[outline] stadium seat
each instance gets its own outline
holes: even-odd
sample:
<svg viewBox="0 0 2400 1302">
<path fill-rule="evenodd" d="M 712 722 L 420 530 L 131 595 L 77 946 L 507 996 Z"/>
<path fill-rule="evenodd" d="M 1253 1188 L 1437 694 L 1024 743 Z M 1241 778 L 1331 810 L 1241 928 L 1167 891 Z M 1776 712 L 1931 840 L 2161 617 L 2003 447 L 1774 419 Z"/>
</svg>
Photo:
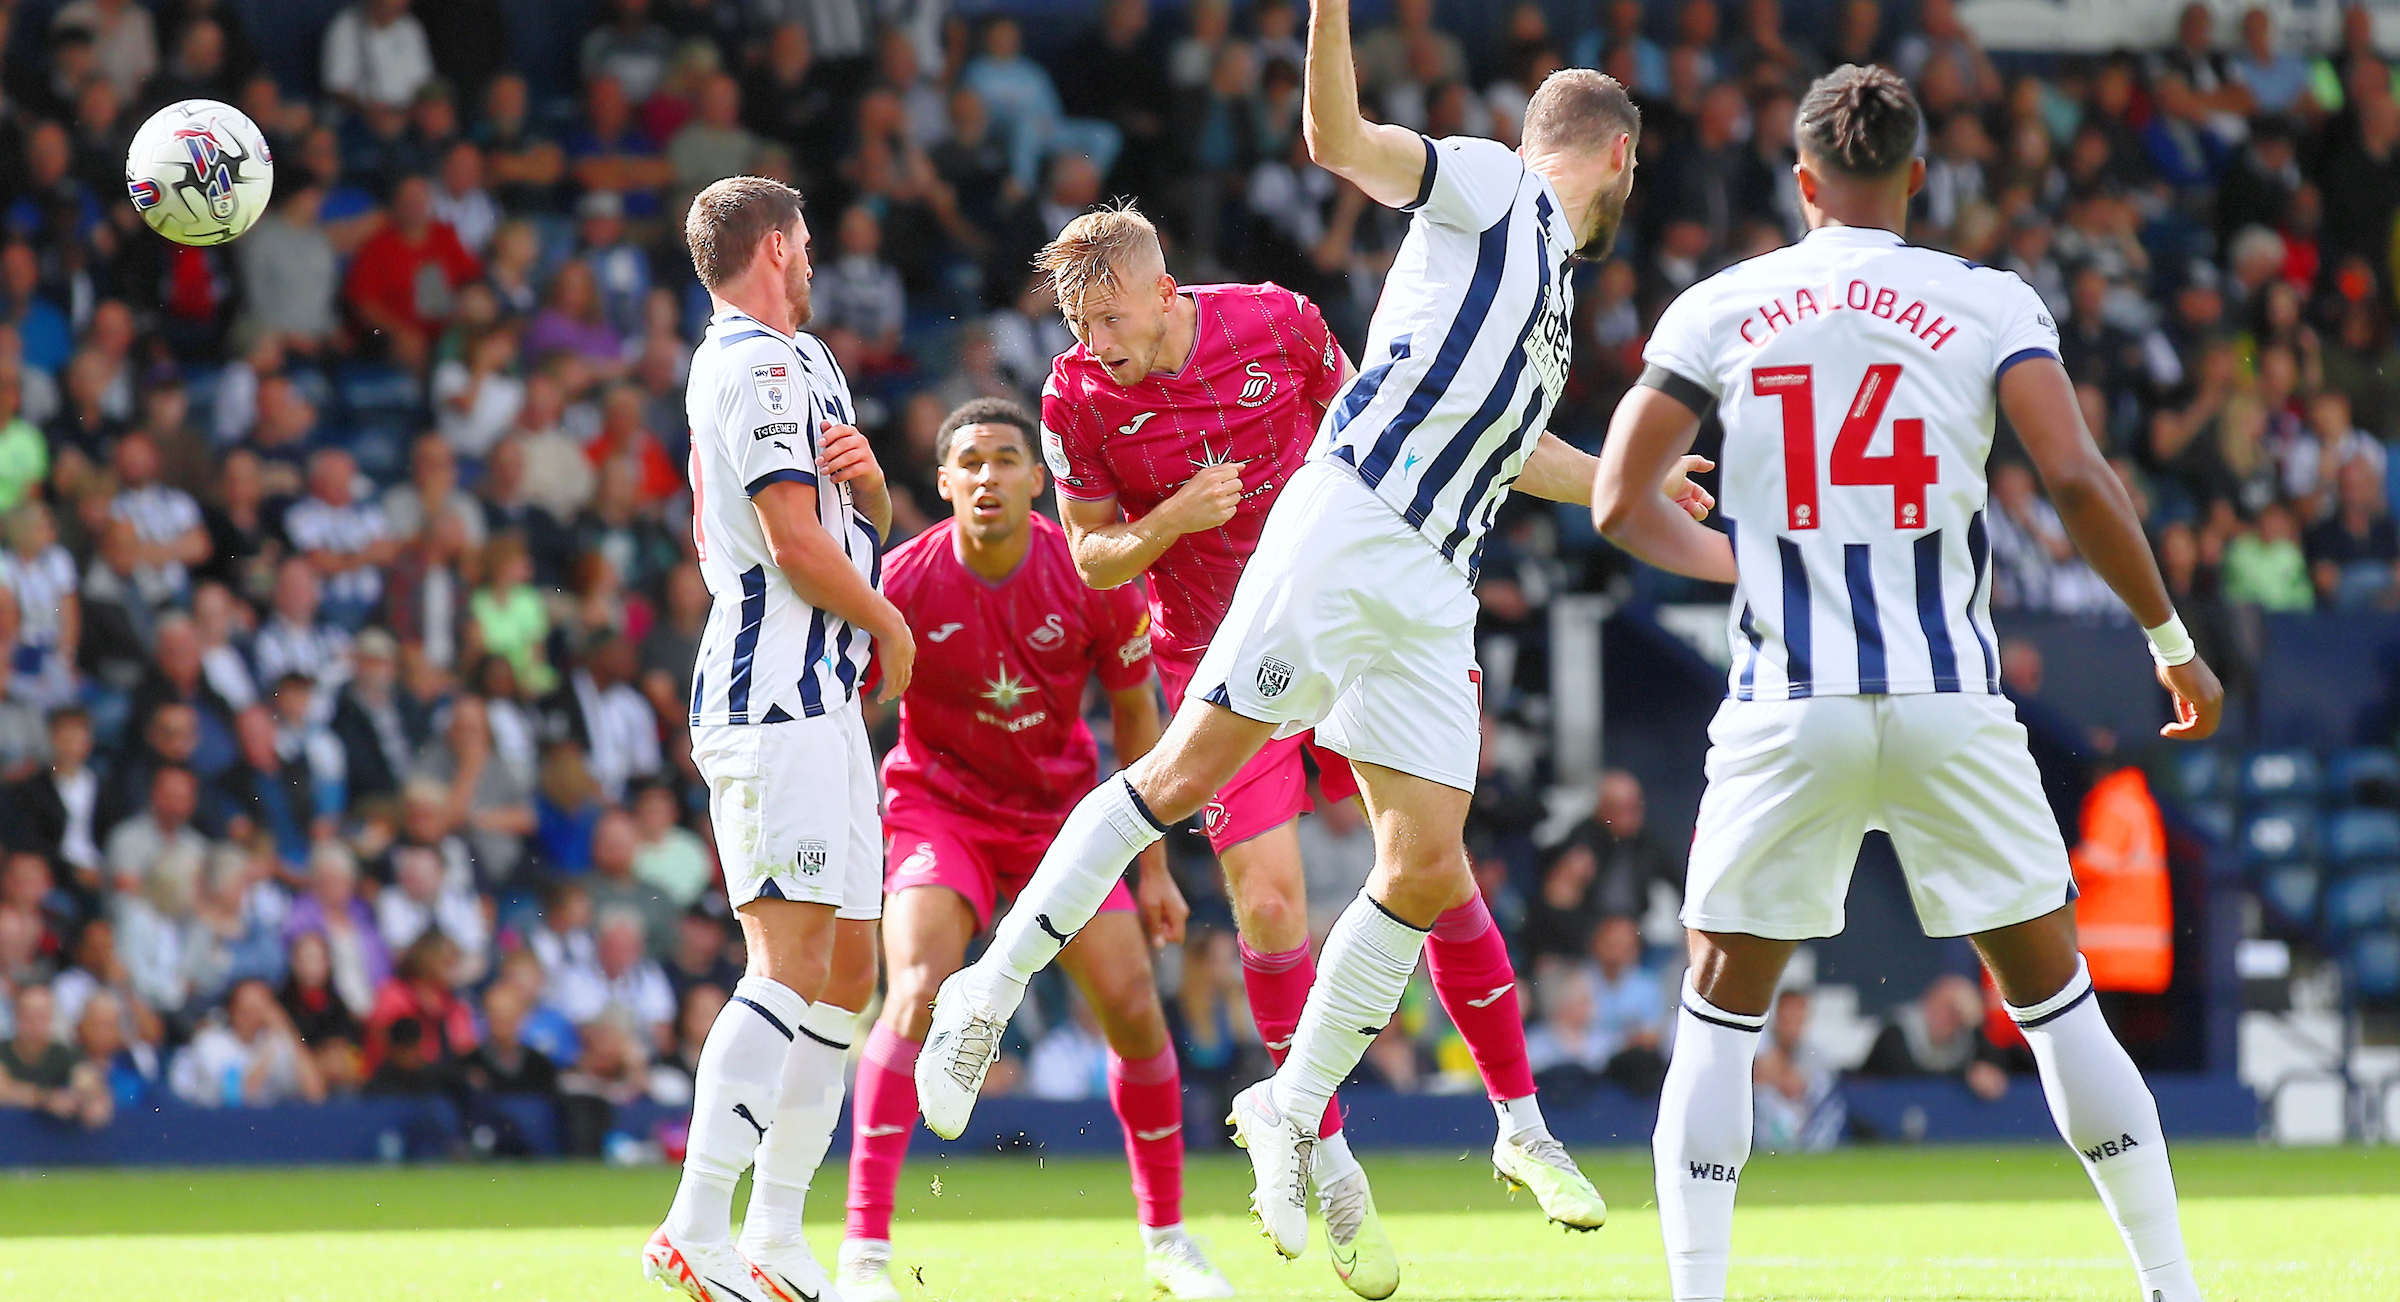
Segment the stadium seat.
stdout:
<svg viewBox="0 0 2400 1302">
<path fill-rule="evenodd" d="M 2230 846 L 2234 843 L 2235 813 L 2230 802 L 2221 800 L 2201 800 L 2184 805 L 2184 812 L 2190 821 L 2211 837 L 2221 846 Z"/>
<path fill-rule="evenodd" d="M 2171 761 L 2173 773 L 2183 799 L 2193 802 L 2222 800 L 2229 794 L 2222 757 L 2214 746 L 2200 746 L 2176 751 Z"/>
<path fill-rule="evenodd" d="M 2258 883 L 2258 894 L 2267 911 L 2281 930 L 2306 936 L 2315 932 L 2321 884 L 2320 874 L 2315 866 L 2307 863 L 2290 863 L 2269 867 L 2261 872 Z"/>
<path fill-rule="evenodd" d="M 2313 807 L 2297 804 L 2285 804 L 2253 814 L 2243 823 L 2240 846 L 2244 860 L 2255 866 L 2308 860 L 2314 856 L 2318 817 Z"/>
<path fill-rule="evenodd" d="M 2326 767 L 2325 792 L 2330 799 L 2344 805 L 2363 804 L 2400 808 L 2400 755 L 2382 747 L 2362 747 L 2341 751 L 2332 756 Z"/>
<path fill-rule="evenodd" d="M 2400 814 L 2386 809 L 2344 809 L 2327 818 L 2324 840 L 2325 857 L 2331 865 L 2339 868 L 2374 860 L 2400 859 Z"/>
<path fill-rule="evenodd" d="M 2400 865 L 2386 864 L 2340 876 L 2324 889 L 2322 906 L 2323 928 L 2329 936 L 2337 938 L 2356 935 L 2370 930 L 2400 924 Z"/>
<path fill-rule="evenodd" d="M 417 379 L 405 371 L 394 367 L 362 363 L 343 366 L 338 373 L 337 385 L 342 405 L 354 414 L 379 413 L 414 413 L 421 409 L 423 399 Z"/>
<path fill-rule="evenodd" d="M 2347 952 L 2348 975 L 2357 998 L 2363 1001 L 2388 1004 L 2400 999 L 2400 932 L 2385 929 L 2360 935 L 2353 940 Z"/>
<path fill-rule="evenodd" d="M 2320 772 L 2314 753 L 2300 749 L 2279 749 L 2253 752 L 2241 760 L 2239 780 L 2242 799 L 2253 804 L 2271 801 L 2314 799 L 2319 792 Z"/>
</svg>

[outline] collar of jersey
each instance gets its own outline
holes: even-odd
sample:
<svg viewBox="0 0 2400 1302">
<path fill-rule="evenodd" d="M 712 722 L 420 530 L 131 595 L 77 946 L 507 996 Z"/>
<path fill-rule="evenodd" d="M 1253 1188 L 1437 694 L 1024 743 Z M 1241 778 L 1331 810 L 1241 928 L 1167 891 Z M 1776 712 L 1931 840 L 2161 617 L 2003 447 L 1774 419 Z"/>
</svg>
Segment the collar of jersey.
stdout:
<svg viewBox="0 0 2400 1302">
<path fill-rule="evenodd" d="M 789 343 L 794 342 L 794 336 L 775 330 L 738 309 L 726 308 L 715 314 L 711 319 L 712 325 L 724 328 L 738 326 L 763 331 Z"/>
<path fill-rule="evenodd" d="M 1550 223 L 1552 235 L 1559 246 L 1571 252 L 1577 251 L 1579 244 L 1576 233 L 1554 186 L 1547 177 L 1527 169 L 1548 197 L 1550 205 Z"/>
<path fill-rule="evenodd" d="M 1829 225 L 1816 228 L 1804 236 L 1804 242 L 1818 242 L 1851 245 L 1899 247 L 1907 243 L 1901 234 L 1883 228 L 1840 225 Z"/>
</svg>

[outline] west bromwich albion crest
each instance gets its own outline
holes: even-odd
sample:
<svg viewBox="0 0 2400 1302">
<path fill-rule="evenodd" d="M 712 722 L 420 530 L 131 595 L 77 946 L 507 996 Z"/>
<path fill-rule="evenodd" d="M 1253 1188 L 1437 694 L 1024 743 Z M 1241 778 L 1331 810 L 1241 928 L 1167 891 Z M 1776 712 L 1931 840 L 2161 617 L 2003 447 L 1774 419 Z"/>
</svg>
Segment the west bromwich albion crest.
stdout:
<svg viewBox="0 0 2400 1302">
<path fill-rule="evenodd" d="M 765 410 L 774 415 L 784 415 L 790 411 L 792 398 L 791 369 L 786 363 L 756 365 L 751 368 L 751 379 Z"/>
<path fill-rule="evenodd" d="M 1274 699 L 1289 688 L 1295 669 L 1291 664 L 1277 657 L 1269 656 L 1263 658 L 1257 672 L 1256 681 L 1260 696 L 1265 699 Z"/>
</svg>

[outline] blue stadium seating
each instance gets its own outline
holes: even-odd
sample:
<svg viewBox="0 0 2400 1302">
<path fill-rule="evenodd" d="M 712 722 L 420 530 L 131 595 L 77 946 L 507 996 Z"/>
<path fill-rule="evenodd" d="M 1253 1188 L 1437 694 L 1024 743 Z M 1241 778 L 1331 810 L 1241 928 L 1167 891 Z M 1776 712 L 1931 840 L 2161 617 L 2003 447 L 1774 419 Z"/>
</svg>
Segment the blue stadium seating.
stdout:
<svg viewBox="0 0 2400 1302">
<path fill-rule="evenodd" d="M 2231 802 L 2219 800 L 2192 802 L 2184 807 L 2185 816 L 2220 845 L 2232 845 L 2234 841 L 2235 813 Z"/>
<path fill-rule="evenodd" d="M 2189 802 L 2210 802 L 2223 800 L 2230 794 L 2222 757 L 2213 745 L 2176 749 L 2170 759 L 2182 796 Z"/>
<path fill-rule="evenodd" d="M 2319 870 L 2311 863 L 2297 862 L 2267 867 L 2260 872 L 2257 883 L 2259 896 L 2268 914 L 2279 930 L 2305 936 L 2313 934 L 2316 928 L 2321 882 Z"/>
<path fill-rule="evenodd" d="M 2400 814 L 2387 809 L 2346 809 L 2331 815 L 2327 820 L 2323 845 L 2328 862 L 2338 868 L 2375 860 L 2400 859 Z"/>
<path fill-rule="evenodd" d="M 2335 880 L 2324 889 L 2322 909 L 2324 930 L 2333 937 L 2349 936 L 2400 924 L 2400 866 L 2388 863 L 2348 874 Z"/>
<path fill-rule="evenodd" d="M 2400 932 L 2386 929 L 2358 935 L 2352 942 L 2347 953 L 2349 978 L 2354 995 L 2362 1001 L 2388 1004 L 2400 999 Z"/>
<path fill-rule="evenodd" d="M 2253 752 L 2241 760 L 2239 782 L 2241 795 L 2245 801 L 2254 804 L 2273 801 L 2314 799 L 2319 793 L 2320 770 L 2314 753 L 2300 749 L 2280 749 Z"/>
<path fill-rule="evenodd" d="M 2243 823 L 2240 845 L 2244 860 L 2254 866 L 2309 860 L 2315 853 L 2318 816 L 2313 806 L 2287 802 L 2253 814 Z"/>
<path fill-rule="evenodd" d="M 2400 804 L 2400 755 L 2382 747 L 2362 747 L 2336 752 L 2325 767 L 2325 793 L 2330 800 L 2346 805 L 2366 803 L 2391 805 Z"/>
</svg>

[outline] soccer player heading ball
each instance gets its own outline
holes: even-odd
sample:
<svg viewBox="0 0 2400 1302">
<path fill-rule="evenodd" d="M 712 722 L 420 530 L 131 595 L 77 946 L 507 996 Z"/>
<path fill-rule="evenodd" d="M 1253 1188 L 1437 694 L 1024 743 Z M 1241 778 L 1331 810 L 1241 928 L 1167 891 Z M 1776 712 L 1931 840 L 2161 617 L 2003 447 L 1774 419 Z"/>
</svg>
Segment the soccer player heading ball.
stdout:
<svg viewBox="0 0 2400 1302">
<path fill-rule="evenodd" d="M 2177 717 L 2163 735 L 2197 741 L 2215 730 L 2223 692 L 2175 614 L 2125 490 L 2087 433 L 2042 300 L 2017 277 L 1903 241 L 1910 196 L 1923 184 L 1918 109 L 1904 81 L 1881 69 L 1845 66 L 1816 83 L 1798 110 L 1798 187 L 1812 231 L 1798 244 L 1728 268 L 1685 292 L 1664 313 L 1645 350 L 1646 372 L 1613 416 L 1594 511 L 1601 529 L 1632 553 L 1665 569 L 1736 586 L 1728 699 L 1715 719 L 1684 909 L 1692 958 L 1654 1141 L 1657 1192 L 1675 1299 L 1723 1299 L 1735 1192 L 1752 1140 L 1752 1061 L 1778 980 L 1795 942 L 1840 933 L 1849 877 L 1866 829 L 1889 831 L 1928 934 L 1972 937 L 2033 1051 L 2054 1118 L 2079 1153 L 2133 1257 L 2145 1300 L 2194 1302 L 2199 1296 L 2183 1247 L 2166 1147 L 2151 1092 L 2099 1013 L 2077 944 L 2069 861 L 2001 677 L 1990 620 L 1985 470 L 1997 406 L 2006 410 L 2078 547 L 2145 627 Z M 1712 405 L 1724 428 L 1723 534 L 1654 502 L 1646 486 L 1684 450 Z"/>
<path fill-rule="evenodd" d="M 1512 486 L 1556 501 L 1589 502 L 1596 462 L 1542 430 L 1567 374 L 1570 258 L 1607 251 L 1631 184 L 1638 116 L 1615 81 L 1584 69 L 1552 76 L 1528 105 L 1524 150 L 1370 124 L 1358 113 L 1345 3 L 1327 0 L 1312 10 L 1305 125 L 1314 157 L 1379 201 L 1417 214 L 1371 325 L 1364 368 L 1331 393 L 1305 464 L 1289 470 L 1288 447 L 1269 434 L 1230 448 L 1198 416 L 1284 385 L 1321 403 L 1328 366 L 1307 355 L 1323 328 L 1271 286 L 1179 295 L 1150 260 L 1106 261 L 1061 299 L 1085 346 L 1054 370 L 1046 437 L 1087 578 L 1120 583 L 1155 559 L 1177 565 L 1161 516 L 1184 522 L 1187 565 L 1219 583 L 1240 567 L 1220 620 L 1185 622 L 1162 590 L 1160 640 L 1208 638 L 1160 746 L 1078 804 L 983 958 L 944 984 L 918 1066 L 919 1100 L 938 1134 L 960 1131 L 1026 982 L 1093 916 L 1129 862 L 1175 823 L 1218 803 L 1211 832 L 1259 796 L 1271 832 L 1301 809 L 1296 762 L 1245 794 L 1254 759 L 1303 734 L 1350 763 L 1377 838 L 1377 870 L 1332 930 L 1277 1075 L 1238 1097 L 1233 1121 L 1259 1176 L 1253 1206 L 1284 1256 L 1305 1249 L 1309 1188 L 1333 1206 L 1319 1167 L 1347 1159 L 1323 1121 L 1335 1089 L 1390 1018 L 1431 933 L 1438 980 L 1445 940 L 1467 964 L 1487 931 L 1461 841 L 1480 741 L 1473 582 L 1485 532 Z M 1605 1207 L 1507 1075 L 1507 1039 L 1492 1035 L 1476 1051 L 1502 1109 L 1496 1167 L 1536 1192 L 1554 1220 L 1596 1228 Z M 1283 894 L 1267 876 L 1272 856 L 1227 856 L 1251 945 L 1304 947 L 1305 935 L 1271 936 L 1259 924 Z M 1397 1286 L 1397 1262 L 1368 1264 L 1337 1223 L 1332 1247 L 1354 1289 L 1374 1298 Z M 1223 375 L 1227 350 L 1278 336 L 1291 340 L 1252 374 Z M 1186 343 L 1200 314 L 1244 325 Z M 1671 495 L 1702 511 L 1679 470 L 1661 471 Z M 1207 573 L 1210 548 L 1235 562 Z"/>
</svg>

